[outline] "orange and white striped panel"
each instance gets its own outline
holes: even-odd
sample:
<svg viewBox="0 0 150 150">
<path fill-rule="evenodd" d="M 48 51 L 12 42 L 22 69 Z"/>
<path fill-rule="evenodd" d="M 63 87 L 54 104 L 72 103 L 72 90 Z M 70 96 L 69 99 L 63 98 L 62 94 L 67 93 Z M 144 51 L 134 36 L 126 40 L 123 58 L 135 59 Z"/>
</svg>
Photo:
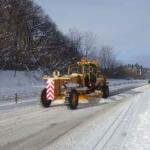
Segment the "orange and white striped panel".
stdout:
<svg viewBox="0 0 150 150">
<path fill-rule="evenodd" d="M 46 85 L 46 94 L 47 100 L 54 100 L 54 81 L 52 80 L 47 80 Z"/>
</svg>

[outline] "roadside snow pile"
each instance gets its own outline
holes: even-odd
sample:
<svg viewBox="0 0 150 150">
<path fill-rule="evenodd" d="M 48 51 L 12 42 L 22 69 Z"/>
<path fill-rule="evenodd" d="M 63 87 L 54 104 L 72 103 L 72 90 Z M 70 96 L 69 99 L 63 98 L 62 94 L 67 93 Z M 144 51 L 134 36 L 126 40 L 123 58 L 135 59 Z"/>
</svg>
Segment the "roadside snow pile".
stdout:
<svg viewBox="0 0 150 150">
<path fill-rule="evenodd" d="M 150 103 L 149 101 L 147 108 L 148 109 L 144 111 L 144 112 L 139 115 L 139 119 L 135 127 L 133 129 L 132 127 L 132 132 L 130 133 L 132 133 L 129 137 L 127 143 L 124 147 L 123 149 L 134 150 L 149 150 L 150 148 Z"/>
<path fill-rule="evenodd" d="M 33 71 L 29 72 L 23 71 L 18 71 L 17 70 L 16 75 L 15 77 L 15 72 L 13 71 L 0 71 L 0 80 L 1 86 L 0 88 L 7 87 L 15 87 L 28 86 L 32 84 L 37 84 L 40 82 L 33 77 L 37 74 L 37 78 L 38 77 L 38 75 L 40 80 L 40 75 L 38 71 Z"/>
<path fill-rule="evenodd" d="M 13 100 L 14 102 L 15 98 L 17 92 L 18 99 L 33 97 L 33 96 L 37 95 L 38 92 L 41 87 L 42 83 L 41 76 L 42 78 L 42 74 L 38 71 L 33 71 L 29 72 L 25 71 L 17 71 L 15 77 L 15 71 L 0 71 L 0 102 L 1 102 Z"/>
</svg>

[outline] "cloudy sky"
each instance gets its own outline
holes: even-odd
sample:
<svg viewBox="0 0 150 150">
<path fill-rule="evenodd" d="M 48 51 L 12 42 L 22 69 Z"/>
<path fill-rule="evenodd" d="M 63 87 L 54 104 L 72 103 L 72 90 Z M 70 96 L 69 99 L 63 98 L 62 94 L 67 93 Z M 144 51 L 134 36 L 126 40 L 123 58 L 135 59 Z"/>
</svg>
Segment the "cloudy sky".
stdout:
<svg viewBox="0 0 150 150">
<path fill-rule="evenodd" d="M 112 47 L 118 55 L 118 57 L 126 63 L 134 63 L 139 62 L 145 66 L 150 67 L 150 0 L 33 0 L 42 7 L 46 14 L 48 14 L 58 26 L 58 28 L 64 32 L 64 33 L 68 33 L 69 29 L 77 29 L 82 32 L 89 31 L 93 32 L 93 33 L 98 35 L 99 39 L 98 40 L 100 46 L 104 45 L 108 45 Z"/>
</svg>

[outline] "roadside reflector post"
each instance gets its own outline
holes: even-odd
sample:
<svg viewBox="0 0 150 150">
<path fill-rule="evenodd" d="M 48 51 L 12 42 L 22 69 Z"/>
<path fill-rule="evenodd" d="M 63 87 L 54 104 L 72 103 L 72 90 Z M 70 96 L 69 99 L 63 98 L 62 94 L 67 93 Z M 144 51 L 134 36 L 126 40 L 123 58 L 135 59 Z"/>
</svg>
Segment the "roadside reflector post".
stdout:
<svg viewBox="0 0 150 150">
<path fill-rule="evenodd" d="M 16 92 L 15 94 L 15 102 L 17 105 L 18 101 L 18 96 Z"/>
</svg>

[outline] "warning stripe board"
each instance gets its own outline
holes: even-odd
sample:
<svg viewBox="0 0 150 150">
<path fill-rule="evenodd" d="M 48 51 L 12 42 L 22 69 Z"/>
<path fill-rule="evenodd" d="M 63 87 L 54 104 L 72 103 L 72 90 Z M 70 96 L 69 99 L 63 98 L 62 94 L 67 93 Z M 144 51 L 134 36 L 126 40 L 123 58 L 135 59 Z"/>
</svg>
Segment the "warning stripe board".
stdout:
<svg viewBox="0 0 150 150">
<path fill-rule="evenodd" d="M 46 94 L 47 100 L 54 100 L 54 81 L 52 80 L 47 80 L 46 85 Z"/>
</svg>

